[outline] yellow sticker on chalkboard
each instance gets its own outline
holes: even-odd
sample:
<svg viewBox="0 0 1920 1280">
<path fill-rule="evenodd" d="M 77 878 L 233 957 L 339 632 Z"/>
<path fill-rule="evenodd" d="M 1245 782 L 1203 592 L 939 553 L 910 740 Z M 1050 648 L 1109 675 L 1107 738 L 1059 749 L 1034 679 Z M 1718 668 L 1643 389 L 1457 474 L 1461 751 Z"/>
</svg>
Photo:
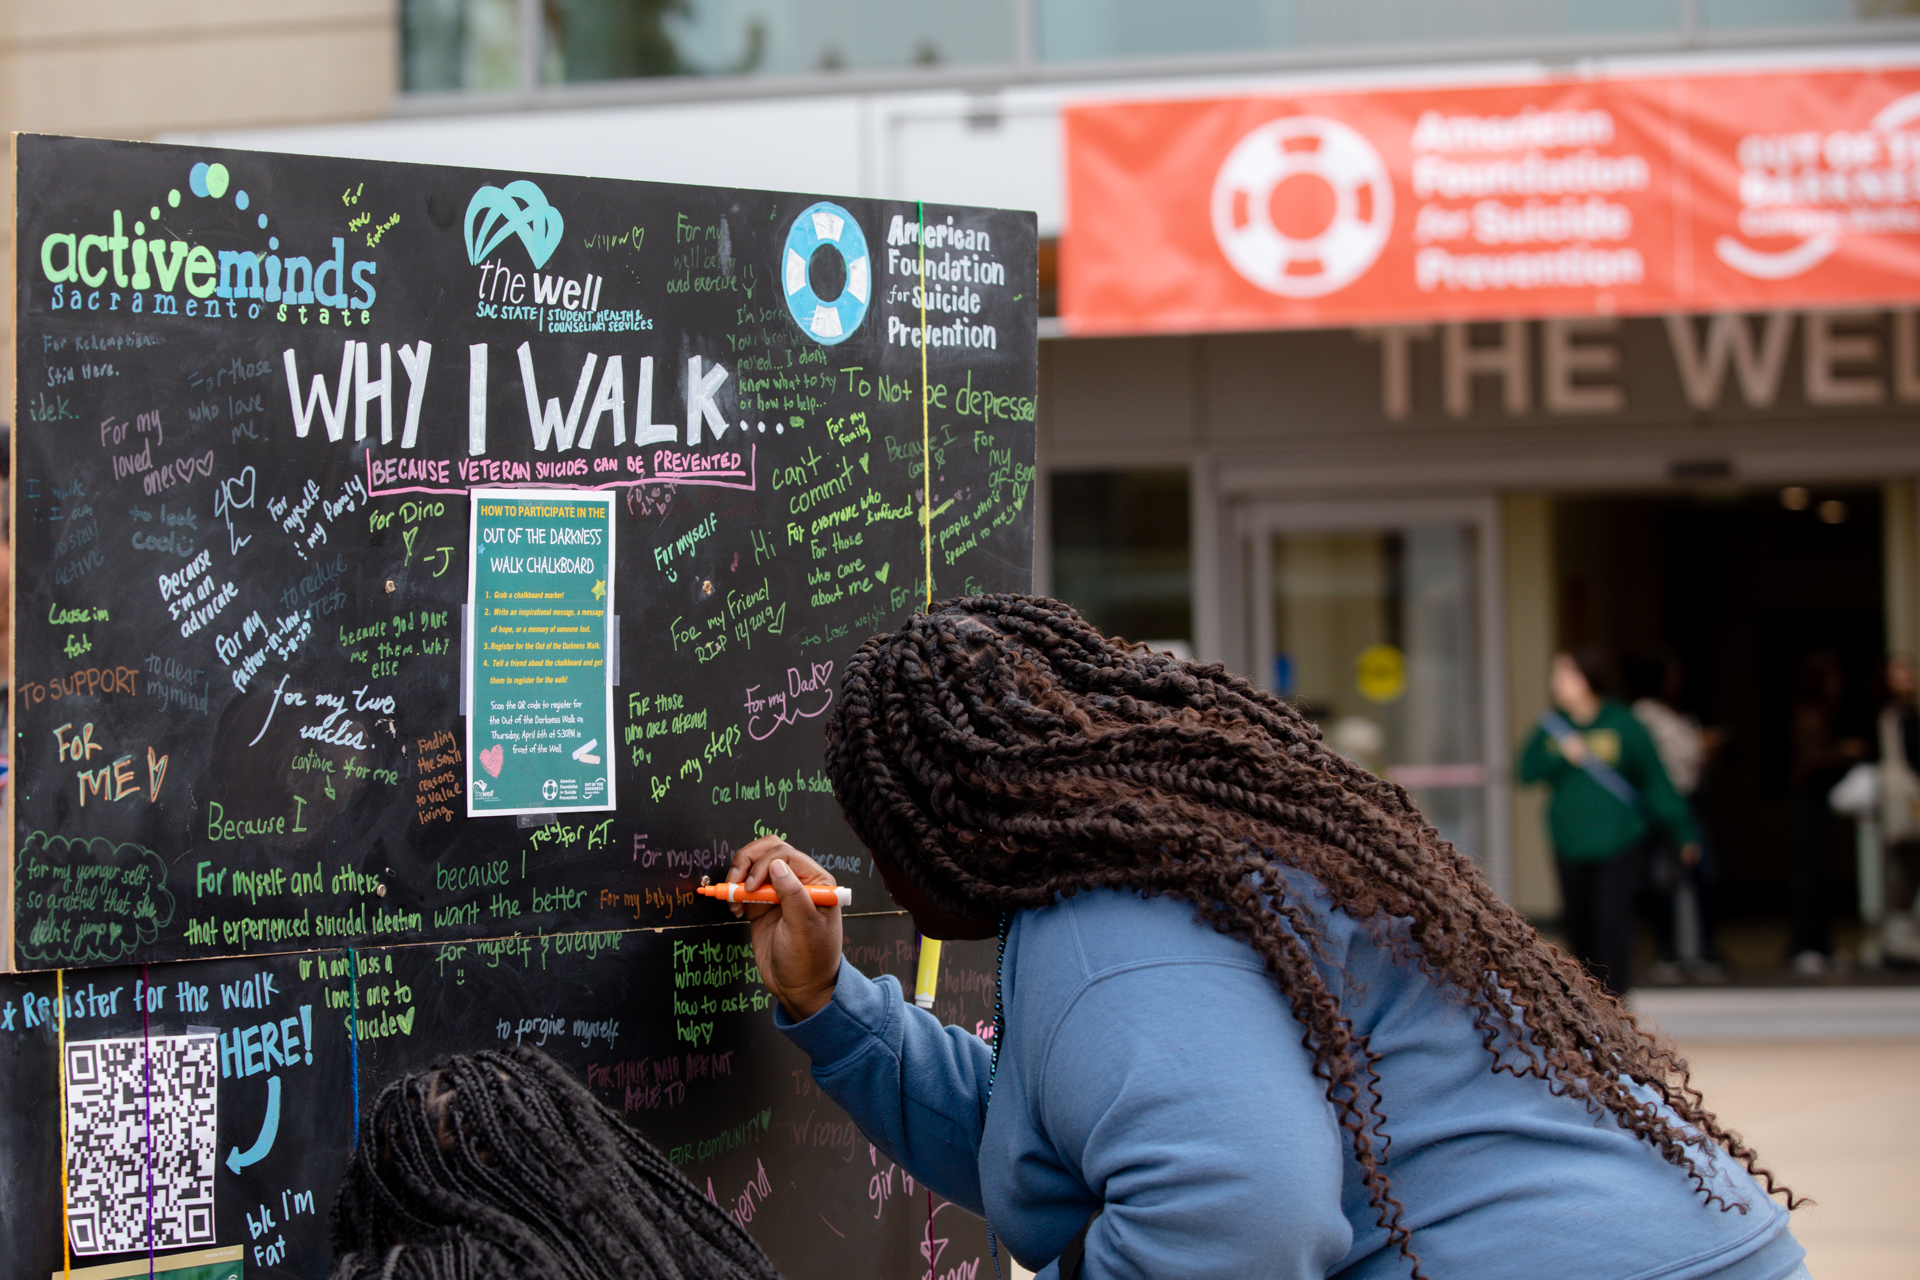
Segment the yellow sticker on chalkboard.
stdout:
<svg viewBox="0 0 1920 1280">
<path fill-rule="evenodd" d="M 1405 688 L 1405 662 L 1403 652 L 1393 645 L 1376 644 L 1363 649 L 1356 659 L 1355 672 L 1356 687 L 1361 694 L 1371 701 L 1381 703 L 1390 702 L 1401 696 Z"/>
</svg>

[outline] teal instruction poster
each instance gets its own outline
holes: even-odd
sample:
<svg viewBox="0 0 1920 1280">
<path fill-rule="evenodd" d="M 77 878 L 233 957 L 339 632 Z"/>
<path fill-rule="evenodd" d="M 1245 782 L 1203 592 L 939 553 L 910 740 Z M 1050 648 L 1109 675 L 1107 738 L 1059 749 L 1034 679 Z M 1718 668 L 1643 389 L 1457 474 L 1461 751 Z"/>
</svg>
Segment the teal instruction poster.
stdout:
<svg viewBox="0 0 1920 1280">
<path fill-rule="evenodd" d="M 468 816 L 614 809 L 610 649 L 613 570 L 613 494 L 577 489 L 479 489 L 473 494 L 469 560 L 469 655 L 471 706 L 467 720 Z"/>
</svg>

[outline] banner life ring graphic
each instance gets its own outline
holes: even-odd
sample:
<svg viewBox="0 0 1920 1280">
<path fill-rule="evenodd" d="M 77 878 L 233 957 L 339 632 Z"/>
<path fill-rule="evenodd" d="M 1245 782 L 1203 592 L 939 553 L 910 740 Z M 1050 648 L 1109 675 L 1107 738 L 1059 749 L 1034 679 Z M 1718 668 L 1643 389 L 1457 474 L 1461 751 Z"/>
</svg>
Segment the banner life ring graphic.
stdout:
<svg viewBox="0 0 1920 1280">
<path fill-rule="evenodd" d="M 1292 298 L 1315 298 L 1340 290 L 1366 272 L 1379 257 L 1393 224 L 1393 184 L 1380 154 L 1364 136 L 1346 124 L 1324 117 L 1298 116 L 1273 120 L 1247 133 L 1228 154 L 1216 175 L 1210 203 L 1214 237 L 1231 265 L 1247 281 L 1268 292 Z M 1282 183 L 1301 176 L 1319 180 L 1332 190 L 1333 211 L 1323 228 L 1308 236 L 1292 236 L 1275 224 L 1274 195 Z"/>
<path fill-rule="evenodd" d="M 838 345 L 858 328 L 868 309 L 871 289 L 871 267 L 866 239 L 857 221 L 844 207 L 825 201 L 812 204 L 793 221 L 785 241 L 782 277 L 787 306 L 798 326 L 816 341 L 824 345 Z M 845 267 L 845 286 L 833 301 L 823 300 L 810 285 L 809 270 L 814 253 L 824 244 L 840 254 Z"/>
</svg>

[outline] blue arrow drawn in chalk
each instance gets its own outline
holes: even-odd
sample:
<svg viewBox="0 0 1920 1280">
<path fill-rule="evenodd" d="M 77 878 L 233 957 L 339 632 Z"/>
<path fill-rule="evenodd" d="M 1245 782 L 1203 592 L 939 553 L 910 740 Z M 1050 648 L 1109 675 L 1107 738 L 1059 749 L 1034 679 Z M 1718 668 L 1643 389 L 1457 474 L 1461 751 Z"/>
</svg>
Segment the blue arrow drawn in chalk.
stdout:
<svg viewBox="0 0 1920 1280">
<path fill-rule="evenodd" d="M 247 1152 L 242 1153 L 237 1146 L 232 1149 L 225 1163 L 233 1173 L 238 1174 L 242 1168 L 256 1163 L 269 1154 L 275 1141 L 280 1114 L 281 1082 L 276 1075 L 269 1077 L 266 1113 L 257 1139 Z"/>
</svg>

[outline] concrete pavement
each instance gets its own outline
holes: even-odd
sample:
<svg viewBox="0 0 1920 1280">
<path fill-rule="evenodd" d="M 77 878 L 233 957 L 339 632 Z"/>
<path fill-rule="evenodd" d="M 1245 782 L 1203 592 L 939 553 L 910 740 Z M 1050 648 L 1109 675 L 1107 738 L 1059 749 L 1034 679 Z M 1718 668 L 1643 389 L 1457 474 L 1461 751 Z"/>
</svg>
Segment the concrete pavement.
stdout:
<svg viewBox="0 0 1920 1280">
<path fill-rule="evenodd" d="M 1636 991 L 1634 1008 L 1672 1034 L 1693 1067 L 1693 1080 L 1717 1114 L 1751 1143 L 1779 1179 L 1816 1202 L 1794 1213 L 1793 1232 L 1807 1250 L 1813 1280 L 1910 1280 L 1920 1273 L 1920 1214 L 1914 1202 L 1914 1153 L 1920 1150 L 1920 989 L 1882 989 Z"/>
</svg>

